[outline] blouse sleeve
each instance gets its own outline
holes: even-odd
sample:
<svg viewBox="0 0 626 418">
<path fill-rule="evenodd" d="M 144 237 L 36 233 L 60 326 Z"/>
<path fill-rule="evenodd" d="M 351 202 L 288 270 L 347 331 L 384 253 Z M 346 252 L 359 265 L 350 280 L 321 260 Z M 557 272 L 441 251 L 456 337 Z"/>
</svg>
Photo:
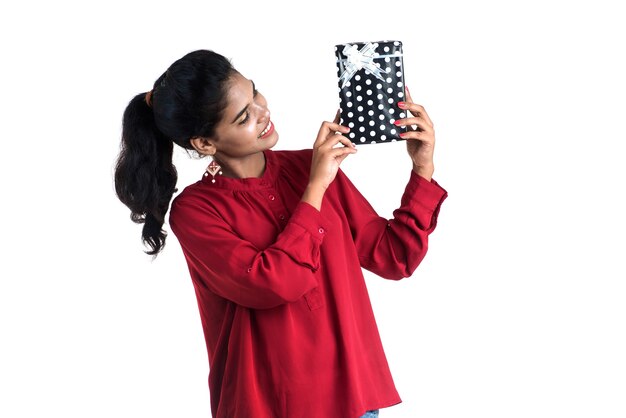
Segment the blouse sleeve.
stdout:
<svg viewBox="0 0 626 418">
<path fill-rule="evenodd" d="M 266 309 L 297 300 L 309 291 L 319 285 L 313 273 L 319 268 L 320 256 L 320 247 L 324 237 L 326 228 L 319 212 L 309 204 L 302 202 L 298 204 L 285 228 L 277 237 L 275 242 L 264 249 L 257 248 L 250 242 L 240 238 L 216 213 L 212 213 L 211 209 L 189 200 L 173 202 L 170 217 L 170 226 L 180 243 L 186 258 L 192 276 L 198 276 L 206 287 L 217 295 L 243 306 L 256 309 Z"/>
<path fill-rule="evenodd" d="M 411 276 L 426 254 L 428 247 L 428 236 L 435 229 L 440 208 L 448 193 L 433 180 L 429 182 L 411 170 L 411 175 L 402 197 L 400 207 L 393 212 L 393 218 L 389 220 L 379 216 L 369 203 L 340 169 L 337 177 L 344 208 L 359 258 L 362 267 L 384 278 L 395 280 Z"/>
</svg>

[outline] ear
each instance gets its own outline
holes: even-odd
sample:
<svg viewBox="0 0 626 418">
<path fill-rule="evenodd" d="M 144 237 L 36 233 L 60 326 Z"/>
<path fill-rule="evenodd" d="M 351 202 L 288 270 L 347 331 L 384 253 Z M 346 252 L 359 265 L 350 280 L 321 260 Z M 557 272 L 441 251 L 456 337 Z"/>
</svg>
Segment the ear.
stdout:
<svg viewBox="0 0 626 418">
<path fill-rule="evenodd" d="M 204 155 L 214 155 L 217 151 L 212 138 L 204 137 L 195 137 L 191 138 L 190 142 L 193 147 L 199 154 Z"/>
</svg>

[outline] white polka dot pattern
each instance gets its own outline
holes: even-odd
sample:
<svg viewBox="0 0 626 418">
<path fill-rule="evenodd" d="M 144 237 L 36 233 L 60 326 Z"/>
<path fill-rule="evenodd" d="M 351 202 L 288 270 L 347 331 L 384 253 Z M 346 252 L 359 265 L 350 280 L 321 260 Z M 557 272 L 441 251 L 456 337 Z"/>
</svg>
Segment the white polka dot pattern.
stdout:
<svg viewBox="0 0 626 418">
<path fill-rule="evenodd" d="M 383 75 L 384 81 L 364 69 L 358 70 L 344 88 L 339 88 L 341 119 L 343 123 L 351 128 L 351 132 L 348 136 L 356 145 L 392 142 L 403 139 L 398 134 L 407 131 L 405 127 L 392 124 L 398 118 L 402 118 L 406 115 L 397 107 L 397 102 L 403 100 L 405 83 L 402 56 L 402 43 L 398 41 L 378 41 L 373 43 L 376 47 L 373 60 L 374 64 L 380 67 Z M 346 58 L 343 54 L 344 45 L 336 45 L 335 52 L 337 57 L 338 77 L 342 74 L 345 68 Z M 357 45 L 360 52 L 367 43 L 357 42 L 349 45 Z"/>
</svg>

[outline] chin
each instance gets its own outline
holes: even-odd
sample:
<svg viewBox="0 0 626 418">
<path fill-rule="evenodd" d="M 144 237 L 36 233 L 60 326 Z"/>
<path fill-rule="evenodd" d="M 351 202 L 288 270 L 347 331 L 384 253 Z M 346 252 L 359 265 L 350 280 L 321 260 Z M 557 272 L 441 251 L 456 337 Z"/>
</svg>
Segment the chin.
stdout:
<svg viewBox="0 0 626 418">
<path fill-rule="evenodd" d="M 278 133 L 274 131 L 273 135 L 265 140 L 266 142 L 265 144 L 268 150 L 274 147 L 278 141 L 279 137 Z"/>
</svg>

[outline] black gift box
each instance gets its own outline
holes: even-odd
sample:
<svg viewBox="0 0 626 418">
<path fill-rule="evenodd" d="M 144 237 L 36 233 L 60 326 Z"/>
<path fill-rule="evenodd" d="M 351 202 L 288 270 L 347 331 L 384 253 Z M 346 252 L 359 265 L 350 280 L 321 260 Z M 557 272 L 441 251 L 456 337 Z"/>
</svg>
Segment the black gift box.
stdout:
<svg viewBox="0 0 626 418">
<path fill-rule="evenodd" d="M 404 71 L 402 53 L 402 43 L 398 41 L 379 41 L 377 42 L 359 42 L 336 45 L 335 50 L 337 61 L 340 104 L 340 124 L 348 126 L 352 129 L 348 136 L 355 145 L 392 142 L 403 139 L 398 135 L 406 131 L 406 127 L 394 126 L 393 121 L 407 117 L 406 112 L 398 107 L 397 102 L 405 100 Z"/>
</svg>

